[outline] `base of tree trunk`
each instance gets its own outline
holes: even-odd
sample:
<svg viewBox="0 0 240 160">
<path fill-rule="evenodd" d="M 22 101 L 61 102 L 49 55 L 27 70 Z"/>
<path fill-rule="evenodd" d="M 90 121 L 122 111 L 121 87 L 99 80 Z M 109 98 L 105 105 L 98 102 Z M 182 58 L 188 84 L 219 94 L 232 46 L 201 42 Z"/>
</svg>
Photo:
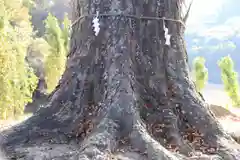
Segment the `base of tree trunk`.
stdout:
<svg viewBox="0 0 240 160">
<path fill-rule="evenodd" d="M 140 116 L 140 112 L 132 103 L 135 98 L 125 92 L 125 94 L 121 96 L 125 101 L 113 96 L 113 104 L 122 104 L 117 106 L 109 104 L 108 111 L 104 111 L 105 115 L 98 116 L 98 120 L 87 118 L 88 122 L 84 122 L 84 119 L 78 121 L 79 125 L 67 124 L 67 120 L 61 121 L 58 117 L 64 117 L 64 111 L 60 109 L 55 108 L 56 114 L 48 114 L 54 112 L 54 108 L 43 108 L 38 113 L 21 124 L 3 132 L 4 138 L 3 146 L 8 159 L 52 159 L 67 160 L 74 159 L 85 160 L 106 160 L 111 159 L 126 160 L 127 158 L 131 160 L 166 160 L 188 160 L 192 159 L 209 160 L 213 159 L 234 160 L 239 160 L 239 145 L 229 136 L 220 129 L 215 121 L 208 125 L 207 131 L 195 124 L 198 129 L 190 128 L 184 131 L 182 128 L 173 126 L 173 117 L 169 118 L 166 113 L 162 112 L 157 114 L 158 118 L 154 117 L 150 117 L 147 121 Z M 100 106 L 92 106 L 88 106 L 87 114 L 96 117 L 96 113 L 100 113 Z M 156 127 L 153 120 L 159 120 L 161 126 Z M 175 122 L 180 124 L 183 119 L 179 119 Z M 200 120 L 200 124 L 206 123 L 204 119 Z M 206 132 L 204 136 L 196 131 Z M 127 99 L 129 103 L 124 103 Z M 185 133 L 180 133 L 181 129 Z M 164 135 L 160 134 L 162 132 L 166 133 Z M 72 132 L 68 131 L 72 128 Z M 164 120 L 167 122 L 162 122 Z"/>
</svg>

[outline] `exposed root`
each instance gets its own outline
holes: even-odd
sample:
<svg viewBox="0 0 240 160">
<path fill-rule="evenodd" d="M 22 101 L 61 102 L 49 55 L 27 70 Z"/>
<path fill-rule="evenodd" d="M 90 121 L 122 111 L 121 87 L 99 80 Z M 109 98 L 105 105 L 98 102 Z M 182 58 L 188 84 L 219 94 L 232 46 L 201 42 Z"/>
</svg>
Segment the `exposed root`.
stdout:
<svg viewBox="0 0 240 160">
<path fill-rule="evenodd" d="M 146 154 L 148 158 L 146 159 L 151 160 L 191 160 L 221 160 L 221 158 L 219 156 L 215 155 L 207 155 L 203 154 L 200 152 L 191 152 L 192 154 L 185 155 L 183 154 L 179 154 L 179 152 L 172 152 L 168 150 L 150 136 L 144 126 L 138 122 L 138 123 L 135 124 L 133 131 L 130 136 L 131 142 L 132 147 L 136 149 L 140 152 Z"/>
<path fill-rule="evenodd" d="M 131 142 L 134 148 L 138 149 L 141 153 L 146 153 L 148 157 L 148 159 L 155 160 L 160 160 L 164 159 L 169 160 L 177 160 L 179 159 L 175 156 L 169 151 L 159 144 L 158 142 L 151 138 L 151 137 L 143 126 L 138 122 L 134 125 L 133 131 L 130 136 Z"/>
<path fill-rule="evenodd" d="M 131 160 L 135 160 L 137 159 L 144 160 L 215 160 L 239 160 L 239 156 L 240 150 L 236 150 L 238 146 L 231 141 L 220 137 L 217 143 L 221 145 L 214 155 L 208 155 L 200 154 L 195 151 L 194 145 L 190 146 L 189 150 L 190 150 L 192 154 L 179 153 L 177 150 L 170 150 L 170 148 L 166 148 L 165 144 L 156 140 L 150 135 L 141 119 L 138 115 L 138 113 L 133 113 L 131 120 L 133 122 L 129 122 L 123 119 L 118 119 L 121 121 L 116 121 L 109 118 L 113 112 L 109 112 L 109 114 L 102 119 L 99 124 L 94 127 L 90 134 L 85 137 L 84 141 L 82 141 L 80 146 L 75 143 L 74 148 L 69 148 L 68 146 L 70 142 L 66 141 L 65 144 L 56 144 L 54 145 L 50 143 L 38 148 L 30 145 L 35 143 L 33 142 L 29 145 L 24 145 L 15 146 L 15 148 L 8 148 L 8 155 L 11 155 L 11 159 L 18 158 L 22 159 L 31 158 L 35 158 L 39 156 L 38 154 L 42 154 L 42 159 L 72 159 L 76 158 L 82 160 L 107 160 L 111 159 L 114 160 L 114 158 L 120 160 L 125 158 L 123 157 L 127 157 Z M 132 125 L 132 129 L 127 131 L 129 131 L 128 140 L 123 146 L 119 145 L 119 140 L 122 136 L 126 136 L 126 132 L 122 132 L 121 129 L 125 129 L 126 125 L 128 130 L 130 125 Z M 63 154 L 59 154 L 64 150 L 69 151 L 69 153 Z M 176 137 L 183 139 L 179 132 Z M 183 143 L 187 144 L 192 143 L 189 141 Z M 39 144 L 39 139 L 35 139 Z M 184 148 L 187 146 L 178 146 Z M 50 135 L 46 135 L 45 134 L 46 138 Z M 42 138 L 40 135 L 40 138 L 40 142 Z M 177 142 L 180 144 L 183 142 Z M 168 130 L 170 132 L 172 131 Z"/>
<path fill-rule="evenodd" d="M 81 117 L 75 121 L 76 122 L 71 125 L 72 135 L 73 135 L 81 139 L 83 139 L 91 133 L 94 128 L 97 124 L 96 119 L 94 118 L 98 117 L 98 111 L 100 107 L 99 105 L 93 105 L 93 104 L 86 107 L 82 110 L 84 110 L 82 117 Z"/>
<path fill-rule="evenodd" d="M 106 157 L 110 157 L 112 152 L 116 149 L 117 145 L 116 139 L 119 132 L 119 126 L 114 122 L 110 119 L 105 118 L 95 129 L 96 129 L 82 144 L 80 150 L 80 155 L 79 159 L 94 160 L 102 160 L 109 159 Z"/>
<path fill-rule="evenodd" d="M 185 143 L 183 138 L 181 135 L 179 127 L 179 121 L 178 117 L 174 114 L 172 113 L 171 109 L 163 109 L 160 114 L 159 112 L 158 112 L 152 115 L 147 118 L 147 127 L 150 132 L 157 141 L 158 141 L 165 147 L 169 150 L 180 153 L 186 155 L 193 152 L 193 149 L 189 144 Z"/>
<path fill-rule="evenodd" d="M 225 160 L 239 160 L 240 158 L 240 145 L 238 144 L 234 141 L 230 139 L 226 139 L 225 137 L 219 137 L 219 141 L 218 141 L 220 148 L 219 146 L 218 155 L 220 156 Z"/>
</svg>

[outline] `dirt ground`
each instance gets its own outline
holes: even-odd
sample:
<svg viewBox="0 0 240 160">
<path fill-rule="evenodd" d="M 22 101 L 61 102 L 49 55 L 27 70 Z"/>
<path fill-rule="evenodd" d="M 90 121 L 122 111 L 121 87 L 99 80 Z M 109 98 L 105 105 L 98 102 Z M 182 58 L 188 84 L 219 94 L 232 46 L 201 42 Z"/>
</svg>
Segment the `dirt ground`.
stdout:
<svg viewBox="0 0 240 160">
<path fill-rule="evenodd" d="M 11 119 L 5 120 L 0 120 L 0 131 L 3 130 L 7 129 L 8 128 L 18 124 L 30 117 L 31 115 L 28 114 L 28 115 L 21 116 L 18 120 Z"/>
<path fill-rule="evenodd" d="M 219 116 L 218 119 L 220 123 L 223 127 L 226 130 L 230 133 L 233 133 L 240 136 L 240 108 L 232 107 L 231 106 L 231 101 L 228 97 L 228 96 L 224 90 L 223 86 L 222 85 L 214 84 L 207 84 L 203 91 L 203 95 L 205 99 L 209 104 L 214 104 L 211 106 L 221 106 L 225 108 L 218 109 L 219 115 L 223 115 L 224 116 Z"/>
</svg>

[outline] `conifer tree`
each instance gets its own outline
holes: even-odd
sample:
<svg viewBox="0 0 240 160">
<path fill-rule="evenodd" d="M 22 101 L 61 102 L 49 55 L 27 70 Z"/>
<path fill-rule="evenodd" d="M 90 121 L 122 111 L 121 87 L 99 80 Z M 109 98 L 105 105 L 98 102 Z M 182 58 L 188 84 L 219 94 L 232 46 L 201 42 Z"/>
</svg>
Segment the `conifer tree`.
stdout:
<svg viewBox="0 0 240 160">
<path fill-rule="evenodd" d="M 0 118 L 5 119 L 11 117 L 15 117 L 23 113 L 24 107 L 27 103 L 31 101 L 32 93 L 36 87 L 37 79 L 32 69 L 25 63 L 25 59 L 28 45 L 32 39 L 32 29 L 31 24 L 29 20 L 28 8 L 24 6 L 22 2 L 18 0 L 4 0 L 0 2 L 0 53 L 0 87 L 1 91 L 0 96 Z"/>
<path fill-rule="evenodd" d="M 240 95 L 239 88 L 238 77 L 238 73 L 234 71 L 234 63 L 231 58 L 230 56 L 226 56 L 222 58 L 218 61 L 218 66 L 220 67 L 221 71 L 221 75 L 222 81 L 224 85 L 224 88 L 227 93 L 231 99 L 232 101 L 233 106 L 240 106 Z"/>
<path fill-rule="evenodd" d="M 199 92 L 203 91 L 202 90 L 205 86 L 208 79 L 208 71 L 206 67 L 205 66 L 205 59 L 202 57 L 196 57 L 193 62 L 193 71 L 195 84 L 198 91 Z"/>
<path fill-rule="evenodd" d="M 45 38 L 50 47 L 50 52 L 46 59 L 45 66 L 45 76 L 48 90 L 48 94 L 49 93 L 54 89 L 58 82 L 65 69 L 66 58 L 66 54 L 68 50 L 69 40 L 69 28 L 70 22 L 67 17 L 66 15 L 63 22 L 63 29 L 61 29 L 60 25 L 56 17 L 55 17 L 51 14 L 50 13 L 45 21 L 45 27 L 46 29 L 45 34 Z"/>
</svg>

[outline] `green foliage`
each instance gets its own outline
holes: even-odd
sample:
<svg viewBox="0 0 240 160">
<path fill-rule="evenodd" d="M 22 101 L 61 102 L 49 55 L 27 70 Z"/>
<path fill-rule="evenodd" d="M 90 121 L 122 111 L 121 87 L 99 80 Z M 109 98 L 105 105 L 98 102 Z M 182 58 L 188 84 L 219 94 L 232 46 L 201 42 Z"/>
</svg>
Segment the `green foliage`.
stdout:
<svg viewBox="0 0 240 160">
<path fill-rule="evenodd" d="M 240 96 L 239 89 L 238 76 L 237 72 L 234 71 L 234 63 L 231 58 L 230 56 L 228 56 L 221 58 L 218 62 L 218 66 L 219 66 L 221 70 L 221 74 L 222 82 L 223 82 L 225 91 L 227 92 L 232 101 L 234 107 L 235 106 L 240 106 Z"/>
<path fill-rule="evenodd" d="M 28 47 L 28 58 L 36 59 L 36 57 L 41 59 L 41 61 L 45 61 L 45 60 L 47 56 L 48 54 L 49 56 L 50 47 L 44 38 L 36 38 L 34 39 L 33 39 Z"/>
<path fill-rule="evenodd" d="M 60 28 L 60 25 L 57 19 L 57 18 L 50 14 L 49 14 L 46 20 L 45 21 L 45 29 L 46 27 L 45 35 L 45 39 L 49 45 L 50 47 L 50 52 L 46 59 L 45 64 L 45 77 L 47 84 L 47 92 L 49 93 L 53 91 L 61 77 L 65 69 L 66 57 L 67 51 L 68 53 L 69 39 L 69 28 L 70 22 L 67 18 L 67 16 L 65 16 L 65 18 L 63 22 L 63 29 Z"/>
<path fill-rule="evenodd" d="M 6 119 L 10 117 L 15 117 L 20 115 L 23 113 L 24 107 L 27 103 L 31 101 L 32 94 L 35 89 L 37 85 L 37 78 L 32 70 L 25 62 L 27 48 L 31 40 L 32 32 L 32 28 L 29 20 L 28 9 L 18 0 L 2 0 L 0 3 L 0 15 L 1 19 L 0 36 L 0 75 L 0 119 Z"/>
<path fill-rule="evenodd" d="M 33 39 L 28 47 L 27 58 L 26 57 L 27 62 L 31 68 L 33 68 L 34 71 L 37 76 L 43 78 L 42 76 L 44 76 L 44 63 L 47 56 L 49 55 L 50 47 L 46 41 L 42 38 L 36 38 L 34 39 Z"/>
<path fill-rule="evenodd" d="M 31 9 L 35 7 L 35 3 L 34 0 L 22 0 L 23 6 L 28 7 L 26 8 Z"/>
<path fill-rule="evenodd" d="M 67 14 L 65 14 L 63 22 L 62 39 L 63 37 L 64 43 L 64 47 L 66 51 L 64 52 L 68 53 L 69 48 L 70 36 L 71 28 L 70 30 L 71 21 L 68 19 Z"/>
<path fill-rule="evenodd" d="M 208 79 L 208 71 L 206 67 L 205 66 L 205 59 L 202 57 L 196 57 L 193 61 L 193 69 L 194 79 L 196 86 L 197 89 L 200 93 L 205 86 Z"/>
</svg>

